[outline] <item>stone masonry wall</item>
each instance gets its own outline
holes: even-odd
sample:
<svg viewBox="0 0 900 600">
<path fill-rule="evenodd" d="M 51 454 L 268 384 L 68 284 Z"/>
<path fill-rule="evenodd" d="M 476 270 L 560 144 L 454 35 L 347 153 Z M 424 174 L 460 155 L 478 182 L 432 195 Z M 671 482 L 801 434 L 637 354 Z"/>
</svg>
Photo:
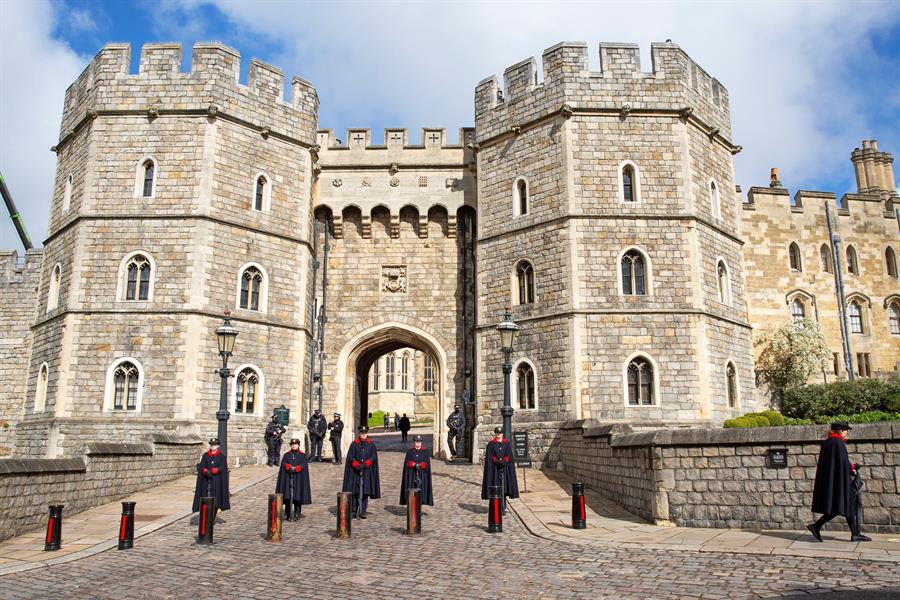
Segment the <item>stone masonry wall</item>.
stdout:
<svg viewBox="0 0 900 600">
<path fill-rule="evenodd" d="M 827 426 L 733 429 L 665 430 L 633 434 L 627 425 L 601 426 L 595 421 L 576 421 L 564 425 L 561 430 L 560 456 L 562 469 L 638 515 L 653 521 L 691 527 L 801 529 L 814 519 L 809 509 L 820 445 Z M 884 532 L 900 532 L 900 423 L 876 423 L 854 426 L 847 443 L 851 461 L 862 464 L 864 515 L 864 530 Z M 767 468 L 766 453 L 769 448 L 787 448 L 788 468 Z"/>
<path fill-rule="evenodd" d="M 27 370 L 32 340 L 31 325 L 35 316 L 35 307 L 43 252 L 38 249 L 26 252 L 23 265 L 19 263 L 17 251 L 0 253 L 0 333 L 0 415 L 0 457 L 10 456 L 14 450 L 14 438 L 15 428 L 23 413 L 25 397 L 26 381 L 24 374 Z"/>
<path fill-rule="evenodd" d="M 64 504 L 63 521 L 63 539 L 65 539 L 65 519 L 81 511 L 194 472 L 201 450 L 201 440 L 196 437 L 180 437 L 163 434 L 154 434 L 151 443 L 97 443 L 89 445 L 84 457 L 48 459 L 0 459 L 0 503 L 3 507 L 3 518 L 0 522 L 0 541 L 35 528 L 45 520 L 48 505 L 58 503 Z M 116 534 L 113 528 L 109 536 Z"/>
</svg>

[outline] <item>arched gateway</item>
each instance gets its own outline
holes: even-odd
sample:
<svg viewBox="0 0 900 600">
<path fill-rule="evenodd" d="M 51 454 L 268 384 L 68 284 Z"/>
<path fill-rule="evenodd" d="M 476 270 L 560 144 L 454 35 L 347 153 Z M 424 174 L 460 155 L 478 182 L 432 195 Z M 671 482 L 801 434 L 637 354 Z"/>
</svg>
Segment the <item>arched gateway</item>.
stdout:
<svg viewBox="0 0 900 600">
<path fill-rule="evenodd" d="M 364 419 L 368 411 L 369 373 L 373 363 L 384 354 L 400 348 L 413 348 L 430 356 L 434 362 L 435 394 L 433 430 L 434 438 L 434 453 L 439 454 L 446 449 L 446 441 L 441 434 L 443 421 L 452 409 L 451 400 L 447 392 L 452 387 L 447 383 L 448 355 L 439 339 L 439 334 L 424 327 L 393 321 L 366 328 L 346 341 L 338 357 L 336 373 L 337 395 L 335 402 L 338 412 L 342 413 L 347 428 L 353 432 Z M 346 435 L 343 441 L 345 447 L 353 440 L 353 435 Z"/>
</svg>

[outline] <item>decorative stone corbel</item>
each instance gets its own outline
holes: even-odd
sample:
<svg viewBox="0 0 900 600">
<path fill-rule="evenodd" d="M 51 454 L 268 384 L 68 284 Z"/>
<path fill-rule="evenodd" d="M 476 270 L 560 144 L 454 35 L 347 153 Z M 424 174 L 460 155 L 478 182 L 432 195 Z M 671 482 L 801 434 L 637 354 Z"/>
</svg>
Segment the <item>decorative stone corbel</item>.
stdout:
<svg viewBox="0 0 900 600">
<path fill-rule="evenodd" d="M 711 142 L 720 132 L 720 129 L 717 127 L 713 127 L 707 134 Z"/>
<path fill-rule="evenodd" d="M 150 106 L 147 111 L 147 116 L 148 120 L 152 122 L 159 117 L 159 109 L 155 106 Z"/>
<path fill-rule="evenodd" d="M 262 137 L 267 140 L 271 133 L 271 129 L 269 125 L 263 125 L 260 132 Z"/>
<path fill-rule="evenodd" d="M 217 106 L 214 104 L 210 104 L 207 109 L 207 111 L 208 117 L 213 119 L 217 118 L 219 110 Z"/>
<path fill-rule="evenodd" d="M 620 113 L 620 117 L 624 119 L 628 117 L 632 110 L 632 108 L 630 104 L 624 104 L 621 108 Z"/>
<path fill-rule="evenodd" d="M 476 152 L 480 149 L 480 145 L 476 142 L 470 142 L 466 144 L 466 148 L 472 150 Z"/>
<path fill-rule="evenodd" d="M 95 120 L 98 116 L 98 112 L 95 110 L 91 109 L 86 112 L 86 117 L 91 120 Z"/>
<path fill-rule="evenodd" d="M 56 145 L 54 145 L 50 147 L 50 151 L 56 154 L 58 154 L 59 150 L 59 147 Z"/>
<path fill-rule="evenodd" d="M 686 121 L 692 116 L 693 112 L 693 107 L 683 107 L 679 112 L 679 118 L 680 118 Z"/>
<path fill-rule="evenodd" d="M 564 119 L 568 119 L 572 117 L 574 113 L 574 110 L 569 104 L 563 103 L 560 109 L 560 112 Z"/>
<path fill-rule="evenodd" d="M 390 164 L 389 171 L 390 175 L 395 175 L 399 172 L 399 168 L 398 164 L 395 162 Z"/>
<path fill-rule="evenodd" d="M 739 153 L 743 150 L 743 146 L 737 145 L 732 147 L 731 152 L 732 155 L 735 155 Z"/>
<path fill-rule="evenodd" d="M 518 135 L 520 134 L 522 129 L 521 126 L 516 125 L 511 127 L 511 131 L 516 135 Z"/>
</svg>

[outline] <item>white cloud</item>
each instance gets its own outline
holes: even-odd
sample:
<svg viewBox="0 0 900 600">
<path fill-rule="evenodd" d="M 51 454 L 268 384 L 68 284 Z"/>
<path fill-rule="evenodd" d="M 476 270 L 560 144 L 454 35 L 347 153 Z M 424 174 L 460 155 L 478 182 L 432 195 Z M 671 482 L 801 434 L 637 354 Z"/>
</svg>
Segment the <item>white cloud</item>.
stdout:
<svg viewBox="0 0 900 600">
<path fill-rule="evenodd" d="M 47 230 L 47 220 L 57 159 L 49 148 L 57 142 L 65 90 L 86 65 L 87 57 L 80 57 L 67 46 L 53 39 L 54 12 L 50 2 L 8 1 L 0 3 L 0 116 L 0 167 L 34 244 L 40 247 Z M 0 249 L 18 248 L 21 254 L 21 246 L 4 206 L 0 221 Z"/>
</svg>

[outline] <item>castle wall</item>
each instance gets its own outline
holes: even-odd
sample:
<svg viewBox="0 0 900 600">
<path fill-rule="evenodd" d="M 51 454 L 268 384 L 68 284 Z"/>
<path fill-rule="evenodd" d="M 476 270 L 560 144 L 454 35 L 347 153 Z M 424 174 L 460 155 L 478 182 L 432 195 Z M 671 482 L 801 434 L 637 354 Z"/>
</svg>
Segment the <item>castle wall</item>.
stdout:
<svg viewBox="0 0 900 600">
<path fill-rule="evenodd" d="M 891 210 L 891 193 L 845 194 L 838 209 L 834 193 L 797 191 L 792 202 L 787 188 L 752 188 L 741 214 L 742 233 L 749 241 L 743 252 L 748 285 L 748 308 L 755 335 L 791 321 L 791 300 L 798 296 L 805 302 L 807 318 L 818 321 L 830 350 L 838 355 L 839 368 L 836 374 L 830 363 L 824 374 L 814 374 L 810 380 L 817 383 L 846 378 L 834 275 L 824 270 L 820 257 L 820 246 L 830 244 L 824 205 L 830 206 L 834 230 L 841 238 L 840 264 L 844 277 L 845 298 L 858 298 L 863 308 L 864 334 L 849 334 L 854 369 L 858 374 L 857 353 L 870 354 L 872 375 L 900 371 L 900 335 L 890 332 L 888 308 L 893 301 L 900 308 L 900 280 L 888 274 L 884 252 L 890 247 L 900 256 L 897 218 Z M 857 251 L 860 274 L 848 273 L 847 250 L 850 245 Z M 795 242 L 800 250 L 802 271 L 793 270 L 790 265 L 789 248 Z"/>
<path fill-rule="evenodd" d="M 38 250 L 26 251 L 23 263 L 19 262 L 18 252 L 12 251 L 0 253 L 0 329 L 3 333 L 0 337 L 0 421 L 0 456 L 5 457 L 13 455 L 15 444 L 15 431 L 22 416 L 26 397 L 26 379 L 23 375 L 27 369 L 32 346 L 31 325 L 35 315 L 35 300 L 37 296 L 43 251 Z"/>
</svg>

